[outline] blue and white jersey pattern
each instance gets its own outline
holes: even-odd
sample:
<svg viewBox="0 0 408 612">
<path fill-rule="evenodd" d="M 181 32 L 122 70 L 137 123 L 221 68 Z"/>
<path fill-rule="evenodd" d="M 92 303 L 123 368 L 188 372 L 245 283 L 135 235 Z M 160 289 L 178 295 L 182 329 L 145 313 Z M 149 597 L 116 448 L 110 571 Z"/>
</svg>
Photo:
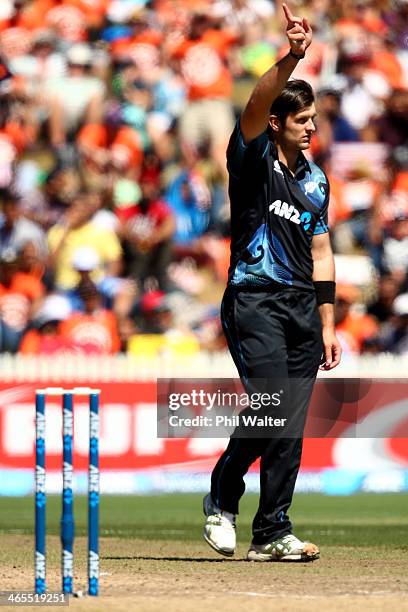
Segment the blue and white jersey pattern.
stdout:
<svg viewBox="0 0 408 612">
<path fill-rule="evenodd" d="M 279 161 L 276 149 L 265 132 L 245 146 L 238 122 L 231 137 L 227 153 L 227 164 L 230 176 L 229 192 L 231 203 L 231 264 L 229 272 L 229 284 L 236 286 L 261 286 L 276 282 L 301 289 L 311 289 L 313 266 L 311 250 L 313 236 L 328 232 L 327 216 L 329 197 L 329 184 L 325 173 L 314 163 L 306 159 L 303 154 L 299 154 L 295 176 Z"/>
</svg>

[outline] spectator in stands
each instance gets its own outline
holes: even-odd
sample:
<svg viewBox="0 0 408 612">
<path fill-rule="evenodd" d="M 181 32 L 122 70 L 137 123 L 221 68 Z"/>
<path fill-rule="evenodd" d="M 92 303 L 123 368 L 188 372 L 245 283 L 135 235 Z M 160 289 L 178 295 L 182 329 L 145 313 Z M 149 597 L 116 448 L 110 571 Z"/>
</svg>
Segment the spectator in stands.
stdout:
<svg viewBox="0 0 408 612">
<path fill-rule="evenodd" d="M 48 79 L 59 78 L 63 77 L 66 71 L 66 60 L 63 54 L 56 50 L 57 41 L 55 35 L 51 29 L 40 29 L 33 32 L 32 46 L 27 54 L 18 56 L 14 58 L 10 61 L 10 67 L 13 74 L 23 77 L 27 89 L 27 93 L 35 97 L 38 103 L 38 109 L 42 111 L 46 108 L 46 98 L 44 95 L 44 87 Z"/>
<path fill-rule="evenodd" d="M 382 340 L 384 350 L 399 355 L 408 355 L 408 293 L 405 293 L 398 296 L 394 301 L 393 310 L 394 316 L 385 325 L 382 332 Z"/>
<path fill-rule="evenodd" d="M 236 77 L 244 79 L 248 81 L 254 77 L 260 78 L 276 60 L 276 49 L 274 44 L 269 39 L 267 29 L 263 21 L 258 20 L 245 27 L 242 33 L 242 45 L 236 55 L 236 60 L 233 66 L 233 72 Z"/>
<path fill-rule="evenodd" d="M 214 352 L 226 350 L 227 344 L 224 333 L 223 332 L 218 310 L 217 308 L 210 308 L 198 323 L 193 329 L 194 333 L 200 344 L 200 348 L 209 352 Z"/>
<path fill-rule="evenodd" d="M 180 44 L 173 49 L 172 57 L 179 62 L 179 68 L 187 85 L 187 92 L 189 103 L 180 119 L 180 135 L 187 157 L 191 148 L 194 153 L 198 146 L 208 139 L 211 144 L 211 151 L 214 158 L 225 173 L 225 153 L 228 140 L 233 128 L 234 120 L 230 98 L 232 90 L 232 78 L 228 63 L 228 56 L 231 48 L 238 40 L 237 34 L 226 29 L 216 29 L 210 14 L 201 12 L 193 14 L 188 34 Z"/>
<path fill-rule="evenodd" d="M 0 187 L 9 187 L 12 181 L 12 173 L 13 165 L 19 156 L 34 145 L 38 136 L 39 125 L 38 116 L 38 111 L 35 100 L 27 93 L 24 82 L 20 83 L 15 78 L 12 83 L 12 90 L 3 98 L 2 105 L 4 111 L 0 115 Z"/>
<path fill-rule="evenodd" d="M 18 254 L 19 256 L 19 267 L 20 271 L 28 275 L 43 281 L 46 274 L 46 259 L 42 254 L 38 245 L 35 242 L 31 241 L 25 243 Z"/>
<path fill-rule="evenodd" d="M 17 253 L 12 248 L 2 250 L 0 257 L 0 352 L 17 352 L 22 336 L 41 303 L 45 292 L 42 282 L 37 278 L 26 272 L 20 271 Z"/>
<path fill-rule="evenodd" d="M 379 334 L 378 336 L 374 336 L 364 339 L 362 343 L 361 352 L 362 355 L 377 355 L 384 351 L 383 343 Z"/>
<path fill-rule="evenodd" d="M 315 162 L 324 170 L 328 177 L 330 186 L 329 225 L 331 229 L 333 245 L 335 252 L 340 252 L 342 247 L 336 244 L 336 231 L 337 225 L 347 220 L 351 217 L 352 211 L 350 204 L 344 196 L 346 181 L 337 175 L 330 150 L 325 152 L 318 150 L 314 156 Z"/>
<path fill-rule="evenodd" d="M 93 59 L 92 49 L 86 43 L 79 43 L 72 46 L 67 52 L 68 70 L 66 76 L 49 80 L 46 87 L 46 95 L 49 101 L 49 123 L 51 144 L 55 147 L 62 147 L 72 140 L 82 122 L 88 124 L 97 123 L 102 119 L 103 100 L 105 93 L 105 86 L 101 80 L 89 74 Z"/>
<path fill-rule="evenodd" d="M 385 35 L 387 29 L 382 17 L 380 3 L 374 2 L 370 0 L 358 0 L 354 2 L 343 1 L 339 3 L 339 14 L 336 14 L 335 31 L 341 43 L 349 41 L 353 41 L 353 45 L 360 44 L 367 42 L 367 32 Z"/>
<path fill-rule="evenodd" d="M 395 35 L 392 31 L 385 32 L 372 33 L 370 37 L 370 43 L 372 54 L 370 67 L 383 75 L 390 87 L 396 90 L 403 89 L 408 83 L 404 71 L 404 61 L 398 56 L 398 47 Z"/>
<path fill-rule="evenodd" d="M 69 206 L 80 190 L 81 184 L 81 178 L 76 167 L 69 164 L 61 164 L 57 163 L 46 176 L 44 187 L 44 196 L 45 200 L 43 209 L 40 212 L 39 221 L 43 227 L 47 230 L 61 220 Z"/>
<path fill-rule="evenodd" d="M 400 285 L 389 273 L 380 278 L 379 283 L 378 294 L 375 300 L 367 307 L 367 313 L 375 317 L 379 323 L 384 323 L 393 316 L 393 305 L 399 291 Z"/>
<path fill-rule="evenodd" d="M 123 17 L 119 20 L 128 24 L 121 31 L 117 29 L 109 32 L 110 44 L 110 52 L 115 59 L 123 62 L 129 60 L 136 66 L 142 78 L 149 77 L 159 64 L 160 56 L 160 50 L 164 41 L 163 33 L 156 27 L 151 13 L 143 8 L 144 6 L 137 7 L 134 3 L 131 7 L 122 7 Z M 119 16 L 118 11 L 118 5 L 112 7 L 109 13 L 112 22 Z"/>
<path fill-rule="evenodd" d="M 152 277 L 156 279 L 159 289 L 168 291 L 169 285 L 167 271 L 172 255 L 172 240 L 175 230 L 175 222 L 174 215 L 166 202 L 160 196 L 159 186 L 154 179 L 145 176 L 141 185 L 141 198 L 137 205 L 127 209 L 123 209 L 118 213 L 123 220 L 119 230 L 120 237 L 124 240 L 127 257 L 127 265 L 130 276 L 142 286 L 147 278 Z"/>
<path fill-rule="evenodd" d="M 40 225 L 45 230 L 48 214 L 48 206 L 43 187 L 43 181 L 45 176 L 39 163 L 32 159 L 25 159 L 17 163 L 15 169 L 15 176 L 13 182 L 13 191 L 19 198 L 21 212 L 24 217 Z"/>
<path fill-rule="evenodd" d="M 150 144 L 150 137 L 148 131 L 148 118 L 152 105 L 153 98 L 151 89 L 147 83 L 141 79 L 136 79 L 124 87 L 122 93 L 124 100 L 121 109 L 123 116 L 123 121 L 125 122 L 138 132 L 143 150 L 148 149 Z"/>
<path fill-rule="evenodd" d="M 152 99 L 152 106 L 147 117 L 147 121 L 148 131 L 155 151 L 163 163 L 169 163 L 175 156 L 174 129 L 180 116 L 186 108 L 186 87 L 184 82 L 180 75 L 170 69 L 165 58 L 161 57 L 160 64 L 151 75 L 149 81 L 151 83 Z"/>
<path fill-rule="evenodd" d="M 61 333 L 67 342 L 81 352 L 96 354 L 110 354 L 118 352 L 120 348 L 120 341 L 118 333 L 117 322 L 115 315 L 110 311 L 102 307 L 102 297 L 94 283 L 89 280 L 83 280 L 78 287 L 78 294 L 84 305 L 84 311 L 75 311 L 61 323 Z"/>
<path fill-rule="evenodd" d="M 365 163 L 360 163 L 349 170 L 346 181 L 341 185 L 341 199 L 337 199 L 335 206 L 339 207 L 341 200 L 343 204 L 340 216 L 344 216 L 342 221 L 338 216 L 338 223 L 334 232 L 334 242 L 338 253 L 349 254 L 362 247 L 371 253 L 371 235 L 369 229 L 375 203 L 383 187 L 382 184 Z M 333 184 L 335 190 L 337 185 Z M 338 207 L 336 213 L 340 212 Z"/>
<path fill-rule="evenodd" d="M 335 312 L 336 320 L 336 331 L 343 349 L 346 353 L 361 352 L 364 341 L 377 335 L 379 327 L 375 319 L 371 315 L 363 314 L 354 311 L 352 306 L 360 300 L 359 291 L 356 287 L 352 286 L 338 284 L 336 290 L 336 308 Z"/>
<path fill-rule="evenodd" d="M 143 157 L 143 139 L 138 130 L 126 123 L 122 107 L 118 103 L 108 104 L 103 122 L 90 122 L 81 128 L 78 134 L 77 143 L 86 175 L 94 175 L 94 179 L 101 183 L 106 189 L 107 185 L 103 178 L 110 175 L 139 179 Z"/>
<path fill-rule="evenodd" d="M 171 181 L 169 184 L 165 194 L 165 199 L 169 204 L 174 213 L 176 221 L 176 230 L 174 238 L 175 244 L 181 250 L 194 251 L 198 239 L 202 237 L 208 227 L 210 217 L 209 210 L 211 205 L 210 192 L 206 183 L 201 175 L 195 170 L 181 169 Z"/>
<path fill-rule="evenodd" d="M 139 306 L 140 316 L 140 328 L 142 333 L 149 334 L 162 334 L 168 330 L 173 325 L 173 317 L 171 309 L 167 300 L 166 299 L 166 294 L 162 291 L 153 290 L 145 293 L 142 297 Z"/>
<path fill-rule="evenodd" d="M 169 162 L 174 156 L 174 149 L 170 133 L 174 120 L 180 113 L 183 107 L 184 97 L 184 89 L 181 79 L 171 78 L 164 68 L 157 67 L 155 71 L 149 75 L 145 74 L 144 79 L 138 78 L 124 85 L 121 90 L 121 96 L 123 97 L 122 112 L 124 122 L 138 132 L 142 147 L 145 152 L 154 151 L 163 162 Z"/>
<path fill-rule="evenodd" d="M 75 250 L 72 257 L 72 266 L 78 276 L 78 283 L 71 289 L 64 292 L 64 296 L 69 302 L 72 311 L 85 312 L 85 305 L 81 295 L 80 288 L 87 283 L 92 283 L 92 276 L 98 268 L 100 264 L 99 258 L 97 253 L 92 247 L 86 246 L 82 246 Z M 104 307 L 109 307 L 107 298 L 103 298 L 103 303 Z"/>
<path fill-rule="evenodd" d="M 87 24 L 87 16 L 86 3 L 81 0 L 64 0 L 62 2 L 58 1 L 52 1 L 51 7 L 48 7 L 42 17 L 43 22 L 54 31 L 58 39 L 69 45 L 82 42 L 88 39 Z M 98 10 L 98 4 L 100 4 L 100 0 L 96 0 L 93 4 L 93 14 Z M 39 7 L 37 4 L 37 10 L 41 10 L 42 1 Z M 37 18 L 42 18 L 39 14 Z"/>
<path fill-rule="evenodd" d="M 177 323 L 168 298 L 163 292 L 154 290 L 144 293 L 139 305 L 138 332 L 129 339 L 129 352 L 138 355 L 143 354 L 155 357 L 165 354 L 177 357 L 196 355 L 200 347 L 199 341 L 188 326 L 183 323 Z"/>
<path fill-rule="evenodd" d="M 408 215 L 402 214 L 394 219 L 394 223 L 390 226 L 388 234 L 384 240 L 384 267 L 399 284 L 402 288 L 406 282 L 408 267 Z"/>
<path fill-rule="evenodd" d="M 107 277 L 117 278 L 120 274 L 122 263 L 122 249 L 114 231 L 100 226 L 92 222 L 92 218 L 95 211 L 92 199 L 87 193 L 80 192 L 74 199 L 62 219 L 50 229 L 48 236 L 50 254 L 49 265 L 54 270 L 55 278 L 55 288 L 63 291 L 72 289 L 79 281 L 79 276 L 73 265 L 73 258 L 75 251 L 82 247 L 90 247 L 95 251 L 98 257 L 98 265 L 94 270 L 92 276 L 93 281 L 99 283 Z"/>
<path fill-rule="evenodd" d="M 343 115 L 353 128 L 360 131 L 365 138 L 364 130 L 368 127 L 371 120 L 378 118 L 381 114 L 383 101 L 389 96 L 390 88 L 382 74 L 369 68 L 371 58 L 370 51 L 362 39 L 344 39 L 340 52 L 339 65 L 339 71 L 343 78 L 345 85 L 342 92 L 341 110 Z"/>
<path fill-rule="evenodd" d="M 53 294 L 46 297 L 41 307 L 34 318 L 32 328 L 27 331 L 22 338 L 19 350 L 22 354 L 47 355 L 53 355 L 57 353 L 64 352 L 73 351 L 74 348 L 61 333 L 60 327 L 61 321 L 65 320 L 69 315 L 71 310 L 67 299 L 60 295 Z"/>
<path fill-rule="evenodd" d="M 21 212 L 20 208 L 19 201 L 15 195 L 9 191 L 0 191 L 1 210 L 0 225 L 0 252 L 10 248 L 18 253 L 27 242 L 34 242 L 40 250 L 43 256 L 46 252 L 47 248 L 46 246 L 45 235 L 40 226 L 24 217 Z"/>
<path fill-rule="evenodd" d="M 392 91 L 386 101 L 385 112 L 380 116 L 370 126 L 371 130 L 370 135 L 373 140 L 388 144 L 392 147 L 394 147 L 408 143 L 408 88 L 401 88 Z"/>
<path fill-rule="evenodd" d="M 372 248 L 371 253 L 374 265 L 382 275 L 390 270 L 384 254 L 384 247 L 386 243 L 388 251 L 387 259 L 394 259 L 393 253 L 402 252 L 400 240 L 394 241 L 395 227 L 400 221 L 408 217 L 408 146 L 398 146 L 392 150 L 386 165 L 386 171 L 382 186 L 377 195 L 370 220 L 368 237 Z"/>
<path fill-rule="evenodd" d="M 121 340 L 125 341 L 128 334 L 128 330 L 132 325 L 130 315 L 136 299 L 137 289 L 132 281 L 126 278 L 105 276 L 96 285 L 99 293 L 101 304 L 104 309 L 113 310 L 117 320 L 118 328 Z M 85 312 L 86 306 L 82 296 L 82 287 L 88 283 L 93 283 L 92 278 L 100 264 L 99 258 L 97 252 L 89 246 L 84 246 L 79 248 L 74 252 L 72 260 L 72 265 L 79 278 L 78 284 L 71 289 L 64 292 L 64 294 L 69 301 L 72 310 L 79 312 Z"/>
<path fill-rule="evenodd" d="M 319 137 L 320 147 L 325 152 L 329 146 L 334 142 L 356 142 L 360 140 L 358 132 L 351 125 L 348 120 L 343 117 L 341 111 L 341 92 L 334 87 L 329 86 L 320 90 L 318 99 L 319 113 Z M 327 129 L 326 143 L 321 142 Z"/>
<path fill-rule="evenodd" d="M 90 272 L 90 277 L 97 285 L 98 289 L 103 295 L 107 302 L 115 311 L 120 320 L 125 319 L 129 315 L 135 296 L 135 291 L 132 283 L 120 277 L 122 269 L 122 248 L 116 234 L 115 230 L 99 222 L 94 222 L 93 218 L 97 205 L 94 195 L 88 193 L 80 192 L 75 198 L 61 221 L 51 228 L 48 235 L 50 253 L 49 266 L 54 276 L 54 288 L 60 291 L 69 292 L 74 289 L 81 279 L 81 274 Z"/>
</svg>

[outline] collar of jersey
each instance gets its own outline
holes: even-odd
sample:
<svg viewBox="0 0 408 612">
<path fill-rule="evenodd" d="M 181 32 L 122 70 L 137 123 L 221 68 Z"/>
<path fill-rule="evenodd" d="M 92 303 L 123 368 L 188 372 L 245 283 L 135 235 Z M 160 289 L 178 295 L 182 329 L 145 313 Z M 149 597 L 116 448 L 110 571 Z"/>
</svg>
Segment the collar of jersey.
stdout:
<svg viewBox="0 0 408 612">
<path fill-rule="evenodd" d="M 294 175 L 292 173 L 289 169 L 283 162 L 279 160 L 278 153 L 277 149 L 273 141 L 270 141 L 271 147 L 271 151 L 274 158 L 278 160 L 280 165 L 288 174 L 292 178 L 297 178 L 303 171 L 310 170 L 309 162 L 300 150 L 296 162 L 296 167 Z"/>
</svg>

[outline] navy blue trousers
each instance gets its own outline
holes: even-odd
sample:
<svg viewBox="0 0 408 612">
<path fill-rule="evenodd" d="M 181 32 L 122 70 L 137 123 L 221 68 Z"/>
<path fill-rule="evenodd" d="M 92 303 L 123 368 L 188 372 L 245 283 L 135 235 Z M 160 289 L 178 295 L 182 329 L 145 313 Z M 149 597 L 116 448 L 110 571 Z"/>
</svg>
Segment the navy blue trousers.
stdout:
<svg viewBox="0 0 408 612">
<path fill-rule="evenodd" d="M 232 435 L 227 448 L 218 461 L 213 471 L 211 481 L 211 493 L 215 504 L 223 510 L 238 514 L 239 501 L 245 490 L 244 476 L 253 462 L 260 457 L 260 496 L 258 510 L 253 521 L 253 543 L 261 544 L 277 539 L 293 530 L 287 512 L 291 503 L 301 458 L 303 429 L 314 383 L 322 356 L 322 337 L 321 322 L 314 292 L 279 287 L 267 290 L 238 290 L 229 286 L 224 295 L 221 310 L 222 323 L 230 351 L 238 370 L 242 382 L 249 394 L 257 390 L 274 393 L 279 385 L 289 392 L 283 405 L 287 417 L 296 427 L 289 429 L 290 434 L 270 437 L 246 437 L 237 431 Z"/>
</svg>

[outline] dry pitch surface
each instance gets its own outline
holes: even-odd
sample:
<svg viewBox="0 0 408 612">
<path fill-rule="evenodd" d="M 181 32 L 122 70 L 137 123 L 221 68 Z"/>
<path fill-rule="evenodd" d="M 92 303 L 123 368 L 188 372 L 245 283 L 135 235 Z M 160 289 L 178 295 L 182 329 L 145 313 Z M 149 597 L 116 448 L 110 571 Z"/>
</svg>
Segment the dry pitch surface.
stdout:
<svg viewBox="0 0 408 612">
<path fill-rule="evenodd" d="M 199 539 L 202 520 L 198 512 L 190 512 L 199 506 L 199 496 L 181 496 L 142 498 L 119 498 L 108 500 L 102 516 L 101 561 L 101 596 L 97 598 L 70 599 L 69 610 L 95 610 L 165 612 L 235 611 L 296 610 L 408 610 L 408 519 L 406 495 L 396 496 L 366 496 L 334 499 L 300 495 L 293 513 L 298 517 L 299 533 L 321 543 L 322 557 L 317 562 L 305 564 L 251 563 L 244 561 L 250 516 L 257 500 L 250 499 L 241 516 L 240 541 L 235 559 L 223 559 Z M 9 528 L 0 530 L 0 573 L 2 590 L 30 590 L 32 583 L 33 536 L 24 533 L 22 525 L 30 514 L 32 506 L 25 507 L 26 516 L 20 522 L 11 516 L 4 520 L 4 500 L 0 500 L 0 515 Z M 60 583 L 60 550 L 58 536 L 48 536 L 48 587 L 58 592 Z M 75 588 L 84 590 L 86 583 L 86 539 L 81 535 L 76 541 Z M 56 500 L 51 500 L 51 530 L 57 533 Z M 117 535 L 108 515 L 125 510 L 128 517 L 116 521 Z M 79 533 L 83 531 L 83 503 L 80 499 Z M 139 536 L 145 526 L 145 538 Z M 134 508 L 133 518 L 128 503 Z M 169 511 L 174 521 L 169 524 Z M 145 523 L 149 512 L 151 522 Z M 326 523 L 318 517 L 327 516 Z"/>
</svg>

